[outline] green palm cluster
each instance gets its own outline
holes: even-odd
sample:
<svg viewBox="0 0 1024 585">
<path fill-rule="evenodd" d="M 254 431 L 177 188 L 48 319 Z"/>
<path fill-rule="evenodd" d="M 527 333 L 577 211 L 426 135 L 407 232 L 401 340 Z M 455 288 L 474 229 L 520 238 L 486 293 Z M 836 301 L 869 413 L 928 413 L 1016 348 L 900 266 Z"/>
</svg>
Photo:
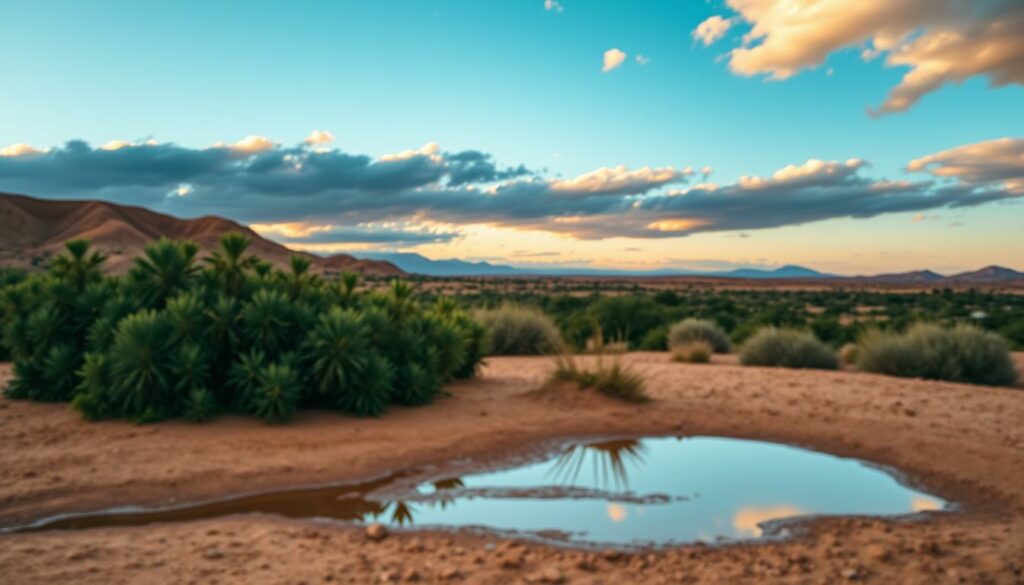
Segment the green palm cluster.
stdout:
<svg viewBox="0 0 1024 585">
<path fill-rule="evenodd" d="M 1 347 L 14 359 L 14 379 L 5 391 L 10 397 L 71 402 L 89 419 L 124 418 L 145 422 L 180 417 L 201 422 L 227 410 L 249 414 L 271 422 L 285 422 L 301 407 L 330 408 L 365 416 L 379 416 L 391 404 L 417 405 L 432 402 L 446 381 L 474 376 L 485 352 L 483 327 L 445 298 L 425 307 L 410 285 L 396 280 L 387 292 L 360 291 L 356 274 L 329 281 L 311 273 L 309 258 L 294 256 L 288 270 L 278 270 L 247 252 L 250 240 L 239 233 L 223 236 L 220 248 L 201 261 L 195 243 L 163 240 L 150 244 L 125 277 L 103 275 L 103 255 L 90 251 L 87 241 L 67 242 L 67 251 L 54 259 L 48 273 L 9 279 L 0 290 Z"/>
</svg>

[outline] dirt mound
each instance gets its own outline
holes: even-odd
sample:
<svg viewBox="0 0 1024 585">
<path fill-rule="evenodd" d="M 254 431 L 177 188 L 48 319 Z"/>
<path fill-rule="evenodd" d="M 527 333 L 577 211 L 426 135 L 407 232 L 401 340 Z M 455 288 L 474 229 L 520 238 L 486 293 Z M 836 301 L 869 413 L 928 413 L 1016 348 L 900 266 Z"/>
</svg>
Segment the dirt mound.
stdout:
<svg viewBox="0 0 1024 585">
<path fill-rule="evenodd" d="M 315 271 L 328 274 L 348 271 L 374 275 L 400 275 L 404 272 L 389 262 L 360 260 L 348 255 L 340 254 L 326 258 L 292 250 L 260 236 L 247 227 L 222 217 L 206 216 L 194 219 L 181 219 L 140 207 L 126 206 L 100 201 L 45 200 L 26 196 L 0 193 L 0 266 L 16 266 L 30 269 L 44 267 L 52 256 L 60 253 L 66 240 L 85 238 L 109 256 L 108 267 L 112 272 L 122 272 L 130 266 L 133 259 L 141 254 L 145 245 L 162 237 L 192 240 L 200 246 L 204 255 L 218 246 L 221 235 L 231 232 L 240 232 L 252 239 L 251 251 L 278 266 L 285 266 L 293 254 L 303 255 L 311 259 Z"/>
</svg>

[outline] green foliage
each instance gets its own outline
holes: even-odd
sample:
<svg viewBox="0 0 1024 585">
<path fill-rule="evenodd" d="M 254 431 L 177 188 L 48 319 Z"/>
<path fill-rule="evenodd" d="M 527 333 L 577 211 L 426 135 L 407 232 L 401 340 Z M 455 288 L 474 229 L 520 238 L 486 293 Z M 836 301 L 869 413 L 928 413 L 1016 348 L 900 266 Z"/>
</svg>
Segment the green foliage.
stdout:
<svg viewBox="0 0 1024 585">
<path fill-rule="evenodd" d="M 744 365 L 795 368 L 828 369 L 838 369 L 838 359 L 834 351 L 815 337 L 813 333 L 794 329 L 768 327 L 757 332 L 744 343 L 740 350 L 740 362 Z"/>
<path fill-rule="evenodd" d="M 638 347 L 649 331 L 663 324 L 668 318 L 668 310 L 650 297 L 629 295 L 625 296 L 604 297 L 594 303 L 588 311 L 588 316 L 596 328 L 615 339 L 625 341 L 632 347 Z M 593 334 L 592 330 L 587 337 Z"/>
<path fill-rule="evenodd" d="M 938 325 L 921 323 L 913 326 L 902 334 L 873 331 L 866 333 L 858 342 L 856 363 L 858 368 L 865 371 L 895 376 L 953 381 L 995 386 L 1014 386 L 1018 377 L 1005 340 L 998 335 L 970 325 L 959 325 L 952 328 L 944 328 Z"/>
<path fill-rule="evenodd" d="M 481 311 L 475 315 L 488 331 L 490 336 L 491 351 L 492 355 L 534 355 L 552 353 L 562 344 L 558 329 L 550 318 L 542 312 L 534 309 L 512 305 L 504 305 L 496 309 Z"/>
<path fill-rule="evenodd" d="M 675 345 L 672 350 L 674 361 L 685 363 L 709 363 L 714 352 L 714 348 L 708 341 L 702 340 L 694 340 Z"/>
<path fill-rule="evenodd" d="M 582 366 L 573 354 L 565 352 L 555 357 L 555 368 L 550 377 L 550 382 L 566 382 L 575 384 L 579 389 L 584 390 L 592 388 L 600 393 L 615 399 L 627 402 L 640 403 L 648 402 L 651 398 L 645 393 L 643 377 L 616 358 L 608 365 L 603 356 L 598 356 L 591 367 Z"/>
<path fill-rule="evenodd" d="M 89 419 L 126 418 L 143 423 L 178 417 L 205 421 L 221 410 L 244 412 L 272 422 L 286 422 L 299 406 L 333 408 L 361 416 L 380 416 L 390 404 L 426 405 L 440 394 L 443 382 L 474 376 L 485 352 L 486 329 L 450 301 L 423 303 L 412 285 L 394 280 L 386 294 L 359 290 L 357 276 L 349 274 L 328 282 L 311 273 L 311 257 L 297 254 L 283 272 L 247 253 L 250 241 L 240 234 L 227 234 L 210 257 L 198 264 L 196 244 L 163 240 L 150 244 L 126 277 L 105 276 L 102 272 L 103 255 L 90 252 L 86 242 L 68 242 L 66 253 L 54 258 L 49 273 L 30 276 L 4 272 L 0 297 L 0 347 L 14 359 L 14 376 L 4 393 L 15 398 L 69 401 Z"/>
<path fill-rule="evenodd" d="M 704 342 L 711 346 L 715 353 L 728 353 L 731 349 L 731 344 L 728 336 L 715 322 L 704 319 L 688 318 L 672 325 L 667 334 L 667 340 L 669 349 L 674 351 L 680 346 L 697 342 Z"/>
<path fill-rule="evenodd" d="M 251 409 L 252 413 L 269 423 L 285 423 L 294 415 L 302 390 L 297 374 L 289 365 L 273 363 L 265 367 L 260 376 L 260 383 L 253 394 Z"/>
</svg>

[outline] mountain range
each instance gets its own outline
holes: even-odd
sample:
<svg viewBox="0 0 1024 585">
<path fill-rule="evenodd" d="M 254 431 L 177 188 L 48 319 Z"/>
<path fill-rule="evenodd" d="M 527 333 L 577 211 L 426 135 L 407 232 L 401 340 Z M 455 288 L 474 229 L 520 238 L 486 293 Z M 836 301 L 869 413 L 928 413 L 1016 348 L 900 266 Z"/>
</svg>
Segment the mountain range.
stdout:
<svg viewBox="0 0 1024 585">
<path fill-rule="evenodd" d="M 727 271 L 700 271 L 671 268 L 643 271 L 553 266 L 528 267 L 453 259 L 433 260 L 416 253 L 364 252 L 323 256 L 293 250 L 262 237 L 247 227 L 225 218 L 209 216 L 192 219 L 182 219 L 143 208 L 95 200 L 51 200 L 19 195 L 0 193 L 0 266 L 45 267 L 48 258 L 62 251 L 64 241 L 84 238 L 109 256 L 107 265 L 113 273 L 126 270 L 147 244 L 162 237 L 193 240 L 204 253 L 216 248 L 222 234 L 239 231 L 252 239 L 251 251 L 278 266 L 285 266 L 292 255 L 305 256 L 312 261 L 314 271 L 329 274 L 347 271 L 373 275 L 419 274 L 429 276 L 560 276 L 661 277 L 684 276 L 740 279 L 806 281 L 860 284 L 944 286 L 1024 284 L 1024 273 L 997 265 L 951 275 L 943 275 L 929 270 L 848 277 L 825 273 L 797 265 L 788 265 L 773 269 L 745 268 Z"/>
<path fill-rule="evenodd" d="M 313 263 L 313 270 L 322 273 L 333 273 L 347 271 L 376 275 L 402 275 L 403 271 L 387 261 L 358 259 L 346 254 L 324 257 L 292 250 L 260 236 L 247 227 L 222 217 L 208 216 L 192 219 L 181 219 L 140 207 L 126 206 L 95 200 L 52 200 L 0 193 L 0 265 L 30 268 L 45 264 L 47 259 L 63 250 L 64 241 L 87 238 L 94 247 L 108 255 L 107 267 L 113 272 L 121 272 L 128 268 L 146 244 L 162 237 L 193 240 L 204 253 L 216 248 L 222 235 L 231 232 L 241 232 L 251 239 L 250 251 L 278 266 L 285 266 L 293 254 L 308 257 Z"/>
</svg>

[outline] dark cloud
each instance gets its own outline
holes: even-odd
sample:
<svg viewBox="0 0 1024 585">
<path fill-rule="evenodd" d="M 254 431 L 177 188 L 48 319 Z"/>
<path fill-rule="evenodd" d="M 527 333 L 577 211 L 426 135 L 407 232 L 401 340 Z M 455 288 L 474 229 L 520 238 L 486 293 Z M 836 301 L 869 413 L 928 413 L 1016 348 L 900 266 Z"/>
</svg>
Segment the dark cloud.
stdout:
<svg viewBox="0 0 1024 585">
<path fill-rule="evenodd" d="M 63 198 L 99 198 L 148 206 L 183 216 L 217 214 L 252 223 L 302 222 L 330 228 L 291 243 L 421 242 L 445 240 L 449 235 L 368 227 L 373 224 L 430 221 L 455 224 L 484 223 L 559 232 L 582 238 L 628 237 L 659 238 L 711 231 L 754 230 L 844 217 L 865 218 L 882 214 L 974 206 L 1022 195 L 1019 167 L 1008 168 L 1001 162 L 1020 150 L 1017 140 L 969 145 L 920 159 L 911 168 L 937 175 L 924 181 L 887 181 L 868 178 L 863 161 L 814 161 L 787 167 L 766 178 L 746 177 L 730 185 L 701 184 L 688 189 L 679 188 L 694 174 L 691 169 L 606 167 L 569 180 L 544 177 L 521 166 L 500 167 L 489 154 L 474 150 L 442 154 L 435 145 L 379 158 L 302 145 L 283 148 L 257 136 L 238 143 L 199 149 L 151 143 L 94 148 L 80 140 L 42 153 L 22 146 L 0 150 L 0 190 Z"/>
<path fill-rule="evenodd" d="M 409 246 L 430 243 L 446 243 L 461 236 L 457 233 L 437 233 L 433 232 L 400 230 L 359 226 L 349 227 L 342 227 L 332 226 L 325 229 L 312 231 L 306 235 L 296 236 L 291 236 L 270 232 L 263 233 L 281 243 L 292 244 L 381 244 Z"/>
</svg>

